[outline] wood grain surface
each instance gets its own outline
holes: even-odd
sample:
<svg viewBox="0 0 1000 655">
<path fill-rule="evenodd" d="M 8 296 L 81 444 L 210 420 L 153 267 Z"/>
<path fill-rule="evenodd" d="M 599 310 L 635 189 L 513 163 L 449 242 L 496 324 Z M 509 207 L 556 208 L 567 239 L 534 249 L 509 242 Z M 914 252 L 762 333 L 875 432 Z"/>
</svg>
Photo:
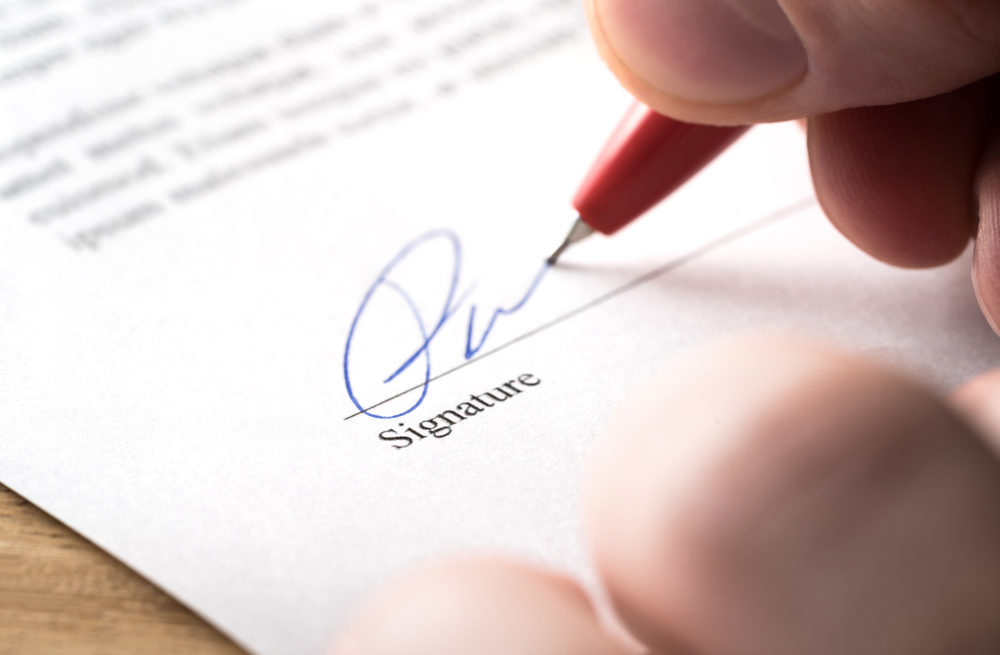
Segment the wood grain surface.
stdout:
<svg viewBox="0 0 1000 655">
<path fill-rule="evenodd" d="M 26 501 L 5 486 L 0 485 L 0 653 L 33 655 L 126 654 L 134 655 L 169 653 L 227 655 L 244 652 L 225 637 L 184 607 L 109 555 Z"/>
</svg>

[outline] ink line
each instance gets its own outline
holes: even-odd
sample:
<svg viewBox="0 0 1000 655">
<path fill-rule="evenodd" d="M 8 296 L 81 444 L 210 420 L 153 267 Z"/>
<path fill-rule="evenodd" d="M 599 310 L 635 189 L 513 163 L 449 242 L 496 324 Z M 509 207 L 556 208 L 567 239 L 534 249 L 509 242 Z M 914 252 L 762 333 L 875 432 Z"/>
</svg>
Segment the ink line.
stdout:
<svg viewBox="0 0 1000 655">
<path fill-rule="evenodd" d="M 366 292 L 348 331 L 342 363 L 346 391 L 355 407 L 372 418 L 391 419 L 403 416 L 413 411 L 422 404 L 427 394 L 432 374 L 430 347 L 443 327 L 456 315 L 469 298 L 475 285 L 469 287 L 456 298 L 462 275 L 462 244 L 457 234 L 448 229 L 439 229 L 422 234 L 405 245 L 382 270 Z M 364 409 L 364 405 L 357 396 L 351 373 L 352 349 L 362 318 L 373 299 L 384 289 L 393 293 L 402 301 L 419 332 L 420 345 L 382 384 L 390 383 L 420 359 L 424 360 L 423 389 L 419 397 L 410 407 L 391 415 L 380 415 Z M 438 318 L 432 323 L 425 320 L 408 289 L 391 277 L 402 264 L 425 245 L 436 241 L 444 241 L 450 246 L 453 262 L 445 299 Z M 475 345 L 473 334 L 478 305 L 472 303 L 469 308 L 464 355 L 467 360 L 472 358 L 481 350 L 501 317 L 515 314 L 522 310 L 536 291 L 550 266 L 546 261 L 534 277 L 530 285 L 517 302 L 508 307 L 498 307 L 493 310 L 486 326 Z"/>
<path fill-rule="evenodd" d="M 564 322 L 696 260 L 721 247 L 788 218 L 817 203 L 811 196 L 792 203 L 742 227 L 733 230 L 693 250 L 619 286 L 508 341 L 473 357 L 422 382 L 344 418 L 345 421 L 350 420 L 415 391 L 423 389 L 425 393 L 430 383 L 443 378 Z"/>
</svg>

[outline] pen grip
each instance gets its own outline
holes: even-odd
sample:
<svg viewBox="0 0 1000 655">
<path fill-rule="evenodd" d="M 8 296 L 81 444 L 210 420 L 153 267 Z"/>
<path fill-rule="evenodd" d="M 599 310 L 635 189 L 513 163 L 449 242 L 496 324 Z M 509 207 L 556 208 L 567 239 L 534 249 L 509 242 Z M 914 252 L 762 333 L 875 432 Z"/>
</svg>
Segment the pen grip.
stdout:
<svg viewBox="0 0 1000 655">
<path fill-rule="evenodd" d="M 636 102 L 605 145 L 573 200 L 573 204 L 583 221 L 600 233 L 612 234 L 660 202 L 714 159 L 747 130 L 748 126 L 723 127 L 689 124 L 666 117 Z"/>
</svg>

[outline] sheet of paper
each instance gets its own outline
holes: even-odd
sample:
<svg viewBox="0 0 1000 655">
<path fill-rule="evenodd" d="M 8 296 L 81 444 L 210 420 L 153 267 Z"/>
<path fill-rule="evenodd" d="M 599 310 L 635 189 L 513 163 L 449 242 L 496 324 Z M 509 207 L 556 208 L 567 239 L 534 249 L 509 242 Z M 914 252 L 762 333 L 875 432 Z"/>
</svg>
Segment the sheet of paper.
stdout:
<svg viewBox="0 0 1000 655">
<path fill-rule="evenodd" d="M 257 653 L 320 653 L 358 597 L 387 576 L 416 561 L 470 548 L 517 553 L 592 582 L 581 537 L 577 482 L 589 443 L 622 398 L 676 355 L 719 336 L 755 328 L 804 332 L 842 342 L 916 371 L 944 388 L 1000 362 L 995 339 L 975 307 L 965 260 L 929 273 L 894 271 L 853 250 L 825 221 L 812 198 L 802 136 L 794 125 L 760 126 L 680 193 L 614 239 L 595 238 L 574 248 L 555 270 L 541 266 L 572 220 L 566 200 L 628 100 L 593 55 L 577 0 L 342 0 L 335 3 L 250 0 L 1 0 L 0 25 L 0 479 L 141 572 Z"/>
</svg>

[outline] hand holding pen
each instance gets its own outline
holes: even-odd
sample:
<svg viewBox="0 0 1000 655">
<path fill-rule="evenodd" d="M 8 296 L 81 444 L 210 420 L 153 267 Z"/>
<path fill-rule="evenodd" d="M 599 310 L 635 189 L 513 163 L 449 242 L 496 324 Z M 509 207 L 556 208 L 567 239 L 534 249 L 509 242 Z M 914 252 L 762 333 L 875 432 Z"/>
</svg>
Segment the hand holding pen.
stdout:
<svg viewBox="0 0 1000 655">
<path fill-rule="evenodd" d="M 1000 329 L 1000 144 L 997 72 L 1000 68 L 1000 5 L 994 2 L 882 0 L 815 1 L 739 0 L 589 0 L 587 6 L 593 32 L 604 58 L 626 87 L 650 108 L 671 118 L 638 109 L 624 120 L 573 201 L 582 219 L 552 261 L 571 243 L 595 231 L 609 235 L 667 195 L 741 134 L 746 124 L 807 117 L 810 155 L 817 196 L 833 224 L 862 250 L 892 265 L 919 268 L 941 265 L 959 256 L 974 236 L 976 263 L 973 273 L 979 304 L 994 329 Z"/>
<path fill-rule="evenodd" d="M 728 343 L 674 364 L 626 409 L 598 442 L 586 484 L 589 551 L 627 637 L 598 620 L 587 596 L 574 582 L 525 564 L 484 557 L 440 563 L 407 576 L 379 594 L 345 630 L 334 651 L 337 655 L 600 654 L 653 653 L 660 655 L 921 655 L 1000 652 L 1000 372 L 984 375 L 945 397 L 878 365 L 810 343 L 754 339 Z M 997 120 L 997 74 L 1000 70 L 1000 2 L 986 0 L 587 0 L 591 24 L 604 57 L 626 86 L 645 104 L 678 120 L 729 126 L 806 117 L 813 174 L 820 201 L 834 224 L 859 247 L 885 262 L 908 267 L 936 266 L 954 258 L 976 237 L 974 279 L 980 304 L 995 330 L 1000 324 L 1000 127 Z"/>
</svg>

